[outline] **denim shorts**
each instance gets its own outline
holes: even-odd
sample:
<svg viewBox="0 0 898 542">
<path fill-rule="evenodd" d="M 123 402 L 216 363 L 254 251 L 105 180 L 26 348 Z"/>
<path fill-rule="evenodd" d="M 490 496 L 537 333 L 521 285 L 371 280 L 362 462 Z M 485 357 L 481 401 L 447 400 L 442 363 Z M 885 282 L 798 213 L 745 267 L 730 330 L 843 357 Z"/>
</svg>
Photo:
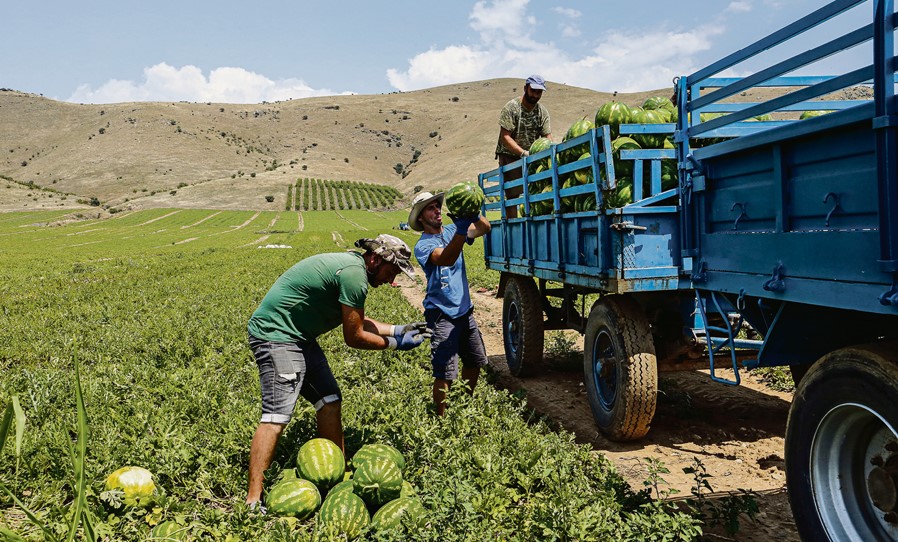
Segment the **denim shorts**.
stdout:
<svg viewBox="0 0 898 542">
<path fill-rule="evenodd" d="M 438 309 L 426 309 L 424 313 L 428 326 L 433 332 L 431 339 L 431 359 L 434 377 L 446 380 L 457 380 L 459 371 L 459 359 L 465 367 L 484 367 L 488 362 L 482 335 L 473 316 L 473 309 L 466 314 L 456 318 L 451 318 Z"/>
<path fill-rule="evenodd" d="M 287 424 L 291 419 L 296 402 L 300 394 L 319 410 L 326 404 L 342 400 L 340 390 L 322 350 L 316 342 L 279 343 L 262 340 L 250 335 L 249 342 L 259 370 L 262 400 L 262 411 L 261 422 L 266 423 Z"/>
</svg>

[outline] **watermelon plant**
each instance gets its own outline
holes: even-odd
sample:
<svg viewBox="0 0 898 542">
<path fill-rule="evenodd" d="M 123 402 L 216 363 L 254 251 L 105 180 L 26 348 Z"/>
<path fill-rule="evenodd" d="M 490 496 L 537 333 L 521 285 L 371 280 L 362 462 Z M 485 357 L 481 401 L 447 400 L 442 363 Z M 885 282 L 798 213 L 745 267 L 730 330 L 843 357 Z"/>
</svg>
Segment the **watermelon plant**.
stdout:
<svg viewBox="0 0 898 542">
<path fill-rule="evenodd" d="M 126 466 L 115 471 L 106 478 L 105 487 L 106 492 L 110 492 L 108 501 L 113 502 L 119 500 L 126 506 L 133 506 L 146 507 L 154 504 L 159 494 L 151 472 L 145 468 L 133 466 Z"/>
</svg>

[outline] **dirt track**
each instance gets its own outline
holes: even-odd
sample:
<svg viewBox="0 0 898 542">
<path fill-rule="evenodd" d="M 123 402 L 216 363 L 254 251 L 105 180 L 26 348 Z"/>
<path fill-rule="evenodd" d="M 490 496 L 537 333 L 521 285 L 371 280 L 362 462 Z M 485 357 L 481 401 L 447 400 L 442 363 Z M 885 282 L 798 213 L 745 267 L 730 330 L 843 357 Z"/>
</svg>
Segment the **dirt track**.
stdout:
<svg viewBox="0 0 898 542">
<path fill-rule="evenodd" d="M 706 371 L 690 371 L 660 374 L 658 408 L 649 434 L 639 442 L 619 443 L 608 441 L 598 433 L 589 408 L 582 376 L 582 338 L 577 338 L 573 351 L 563 358 L 546 358 L 546 369 L 539 376 L 522 379 L 511 376 L 505 362 L 501 331 L 502 300 L 494 297 L 494 292 L 473 292 L 475 315 L 482 330 L 490 359 L 493 385 L 512 390 L 523 390 L 529 406 L 559 426 L 575 434 L 578 442 L 587 443 L 610 459 L 635 490 L 641 490 L 648 473 L 645 457 L 657 459 L 671 471 L 663 476 L 669 488 L 679 491 L 672 498 L 689 497 L 695 477 L 682 471 L 697 458 L 706 469 L 716 497 L 741 489 L 750 490 L 755 494 L 760 510 L 754 522 L 742 517 L 740 531 L 735 538 L 726 536 L 722 528 L 717 528 L 706 534 L 708 540 L 719 540 L 799 542 L 786 492 L 783 454 L 785 426 L 792 395 L 774 391 L 750 375 L 742 374 L 742 385 L 732 386 L 713 382 Z M 403 280 L 402 291 L 413 306 L 421 307 L 423 288 Z M 733 372 L 719 374 L 733 380 Z"/>
</svg>

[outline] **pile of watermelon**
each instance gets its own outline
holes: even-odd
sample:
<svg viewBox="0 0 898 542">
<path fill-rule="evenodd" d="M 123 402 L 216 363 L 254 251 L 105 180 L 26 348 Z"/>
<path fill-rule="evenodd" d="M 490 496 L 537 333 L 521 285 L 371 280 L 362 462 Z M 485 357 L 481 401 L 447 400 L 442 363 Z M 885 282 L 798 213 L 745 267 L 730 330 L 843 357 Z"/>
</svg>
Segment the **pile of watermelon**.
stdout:
<svg viewBox="0 0 898 542">
<path fill-rule="evenodd" d="M 426 520 L 426 511 L 410 483 L 403 479 L 404 458 L 396 448 L 383 443 L 366 444 L 357 451 L 350 462 L 351 470 L 347 472 L 345 458 L 338 446 L 328 439 L 316 438 L 304 443 L 298 452 L 296 469 L 285 471 L 278 482 L 268 491 L 266 501 L 269 512 L 279 516 L 292 517 L 301 521 L 317 516 L 317 529 L 328 536 L 352 539 L 371 529 L 378 531 L 412 529 L 423 525 Z"/>
</svg>

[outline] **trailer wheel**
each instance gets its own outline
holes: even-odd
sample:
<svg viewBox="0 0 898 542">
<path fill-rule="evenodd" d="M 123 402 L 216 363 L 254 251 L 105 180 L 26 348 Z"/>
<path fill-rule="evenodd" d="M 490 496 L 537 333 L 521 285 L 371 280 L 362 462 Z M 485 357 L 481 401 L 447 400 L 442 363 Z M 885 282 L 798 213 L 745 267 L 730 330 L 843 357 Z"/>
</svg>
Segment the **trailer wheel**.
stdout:
<svg viewBox="0 0 898 542">
<path fill-rule="evenodd" d="M 828 354 L 814 364 L 800 381 L 791 406 L 787 424 L 785 448 L 787 485 L 793 514 L 802 539 L 820 541 L 866 540 L 898 540 L 898 368 L 895 364 L 896 353 L 894 349 L 879 345 L 870 347 L 846 348 Z"/>
<path fill-rule="evenodd" d="M 542 363 L 544 342 L 544 326 L 542 305 L 539 291 L 534 281 L 527 277 L 512 276 L 505 289 L 503 305 L 503 337 L 506 361 L 512 376 L 526 376 L 534 374 Z"/>
<path fill-rule="evenodd" d="M 647 433 L 655 412 L 657 397 L 657 362 L 649 322 L 641 307 L 630 297 L 614 295 L 604 297 L 593 306 L 586 325 L 584 350 L 585 386 L 592 413 L 598 427 L 605 436 L 614 441 L 625 441 L 639 439 Z"/>
</svg>

